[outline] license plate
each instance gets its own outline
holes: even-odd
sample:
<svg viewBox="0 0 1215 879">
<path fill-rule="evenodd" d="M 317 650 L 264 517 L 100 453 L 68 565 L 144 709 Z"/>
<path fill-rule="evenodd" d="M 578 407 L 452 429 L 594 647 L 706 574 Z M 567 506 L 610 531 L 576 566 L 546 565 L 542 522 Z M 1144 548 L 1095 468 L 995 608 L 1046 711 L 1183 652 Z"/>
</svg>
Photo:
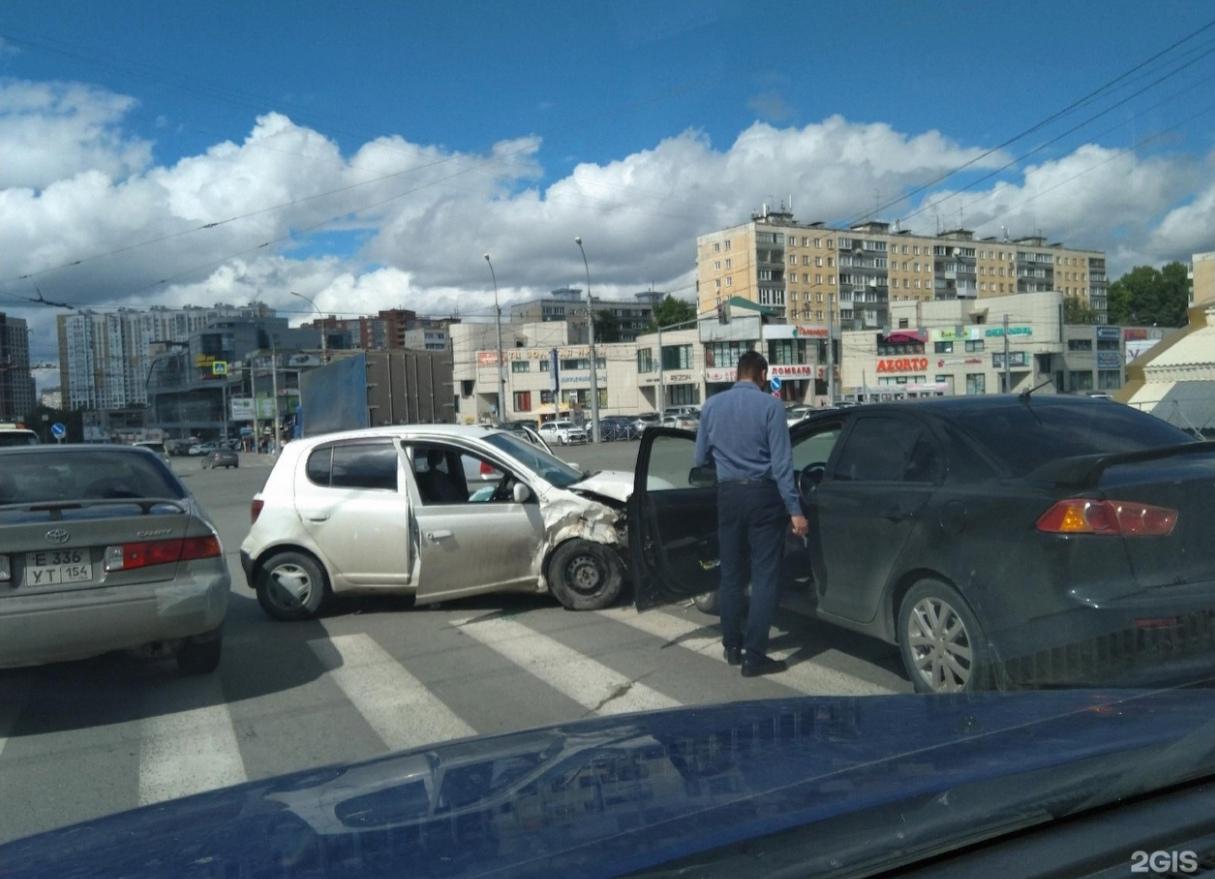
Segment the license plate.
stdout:
<svg viewBox="0 0 1215 879">
<path fill-rule="evenodd" d="M 26 554 L 24 584 L 33 587 L 47 586 L 91 581 L 93 577 L 91 564 L 87 550 L 79 549 L 41 551 Z"/>
</svg>

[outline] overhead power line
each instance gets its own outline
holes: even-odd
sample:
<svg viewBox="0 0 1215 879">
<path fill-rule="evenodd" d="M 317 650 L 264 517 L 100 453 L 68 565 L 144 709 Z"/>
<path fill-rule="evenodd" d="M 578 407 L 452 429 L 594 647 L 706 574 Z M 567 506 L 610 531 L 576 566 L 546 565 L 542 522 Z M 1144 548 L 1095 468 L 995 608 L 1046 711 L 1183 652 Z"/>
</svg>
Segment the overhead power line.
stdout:
<svg viewBox="0 0 1215 879">
<path fill-rule="evenodd" d="M 896 198 L 876 205 L 872 213 L 867 213 L 849 222 L 849 226 L 853 225 L 905 201 L 952 177 L 988 157 L 1052 123 L 1082 106 L 1180 46 L 1215 26 L 1215 18 L 1200 27 L 1188 33 L 1173 43 L 1057 111 L 965 162 L 923 184 L 917 186 Z"/>
</svg>

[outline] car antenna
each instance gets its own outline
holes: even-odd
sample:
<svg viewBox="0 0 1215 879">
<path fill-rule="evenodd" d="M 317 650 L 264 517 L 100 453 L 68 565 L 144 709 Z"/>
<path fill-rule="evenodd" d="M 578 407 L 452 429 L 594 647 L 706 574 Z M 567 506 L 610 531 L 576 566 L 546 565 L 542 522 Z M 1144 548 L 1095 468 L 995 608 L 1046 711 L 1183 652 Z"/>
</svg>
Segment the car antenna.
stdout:
<svg viewBox="0 0 1215 879">
<path fill-rule="evenodd" d="M 1051 379 L 1047 379 L 1047 380 L 1034 387 L 1021 392 L 1018 395 L 1019 400 L 1023 402 L 1029 402 L 1032 393 L 1053 383 Z"/>
</svg>

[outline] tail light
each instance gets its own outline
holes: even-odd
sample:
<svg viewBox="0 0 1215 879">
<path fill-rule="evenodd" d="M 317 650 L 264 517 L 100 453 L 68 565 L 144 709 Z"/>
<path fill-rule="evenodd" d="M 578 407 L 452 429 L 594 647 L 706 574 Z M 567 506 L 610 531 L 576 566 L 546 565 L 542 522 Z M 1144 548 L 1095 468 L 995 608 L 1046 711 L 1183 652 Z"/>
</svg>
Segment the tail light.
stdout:
<svg viewBox="0 0 1215 879">
<path fill-rule="evenodd" d="M 495 468 L 491 464 L 486 461 L 480 461 L 480 476 L 490 476 L 497 472 Z"/>
<path fill-rule="evenodd" d="M 215 534 L 202 537 L 181 538 L 168 540 L 139 542 L 108 546 L 105 551 L 104 565 L 105 571 L 130 570 L 145 567 L 221 556 L 221 545 Z"/>
<path fill-rule="evenodd" d="M 1172 533 L 1180 516 L 1177 510 L 1129 501 L 1075 498 L 1059 501 L 1038 519 L 1036 524 L 1037 530 L 1048 533 L 1135 536 L 1166 536 Z"/>
<path fill-rule="evenodd" d="M 251 503 L 250 513 L 251 519 L 251 524 L 256 522 L 264 506 L 264 501 L 259 498 L 254 498 Z"/>
</svg>

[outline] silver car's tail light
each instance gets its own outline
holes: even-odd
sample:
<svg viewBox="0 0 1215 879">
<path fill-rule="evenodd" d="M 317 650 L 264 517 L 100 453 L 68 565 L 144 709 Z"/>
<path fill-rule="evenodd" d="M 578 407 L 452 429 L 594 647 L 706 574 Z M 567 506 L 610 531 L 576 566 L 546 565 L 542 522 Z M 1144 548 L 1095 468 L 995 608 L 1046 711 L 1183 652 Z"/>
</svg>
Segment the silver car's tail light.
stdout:
<svg viewBox="0 0 1215 879">
<path fill-rule="evenodd" d="M 130 570 L 144 567 L 221 556 L 221 547 L 218 538 L 212 534 L 204 537 L 194 537 L 106 546 L 104 556 L 105 571 Z"/>
</svg>

